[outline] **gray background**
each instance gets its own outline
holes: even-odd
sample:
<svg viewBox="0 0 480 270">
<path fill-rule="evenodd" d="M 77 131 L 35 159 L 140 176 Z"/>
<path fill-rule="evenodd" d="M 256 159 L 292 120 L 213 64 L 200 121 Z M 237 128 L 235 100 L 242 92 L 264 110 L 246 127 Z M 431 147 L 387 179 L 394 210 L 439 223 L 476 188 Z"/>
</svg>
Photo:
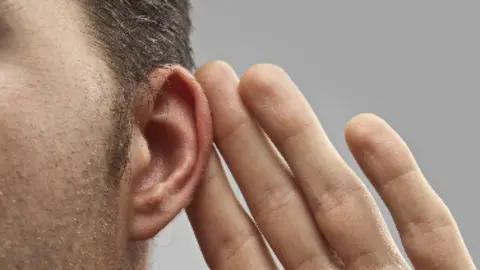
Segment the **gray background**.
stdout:
<svg viewBox="0 0 480 270">
<path fill-rule="evenodd" d="M 198 64 L 217 59 L 227 60 L 240 73 L 252 64 L 259 62 L 272 62 L 286 69 L 306 95 L 333 141 L 347 161 L 358 171 L 343 139 L 343 125 L 356 114 L 363 112 L 373 112 L 385 118 L 397 129 L 411 147 L 420 165 L 435 189 L 448 204 L 457 221 L 476 264 L 480 264 L 480 223 L 478 190 L 480 186 L 478 174 L 480 145 L 478 93 L 480 86 L 480 1 L 325 1 L 247 0 L 237 1 L 215 0 L 194 0 L 194 47 Z M 151 269 L 207 269 L 185 216 L 183 214 L 155 239 L 151 260 Z M 393 228 L 392 220 L 388 217 L 389 227 Z M 382 211 L 388 216 L 386 209 L 382 204 Z"/>
</svg>

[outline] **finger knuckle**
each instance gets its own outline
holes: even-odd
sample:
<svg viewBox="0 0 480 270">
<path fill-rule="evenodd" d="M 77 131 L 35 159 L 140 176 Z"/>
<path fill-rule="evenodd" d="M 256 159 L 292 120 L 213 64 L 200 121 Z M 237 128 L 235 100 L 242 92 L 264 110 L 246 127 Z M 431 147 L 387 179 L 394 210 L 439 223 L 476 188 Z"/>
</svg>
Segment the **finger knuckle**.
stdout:
<svg viewBox="0 0 480 270">
<path fill-rule="evenodd" d="M 352 184 L 332 184 L 325 187 L 324 190 L 316 194 L 310 195 L 310 203 L 313 213 L 317 216 L 321 216 L 334 215 L 337 213 L 349 213 L 359 200 L 364 199 L 368 194 L 368 192 L 364 186 L 360 184 L 354 183 L 356 184 L 350 183 Z"/>
<path fill-rule="evenodd" d="M 338 269 L 335 266 L 327 256 L 319 254 L 317 254 L 306 258 L 302 260 L 294 267 L 291 269 L 298 270 L 321 269 L 329 270 Z"/>
<path fill-rule="evenodd" d="M 361 253 L 350 261 L 351 262 L 346 262 L 347 269 L 360 269 L 383 270 L 405 270 L 409 269 L 404 260 L 397 253 L 393 251 L 377 250 L 369 250 Z"/>
<path fill-rule="evenodd" d="M 284 125 L 285 127 L 282 136 L 279 136 L 278 140 L 278 144 L 280 147 L 284 147 L 291 142 L 293 143 L 304 139 L 309 135 L 315 127 L 312 122 L 308 122 L 302 123 L 298 121 L 294 121 L 286 122 L 286 120 Z"/>
<path fill-rule="evenodd" d="M 238 121 L 236 122 L 238 123 L 231 123 L 230 127 L 226 128 L 221 132 L 217 131 L 216 137 L 215 138 L 215 142 L 219 145 L 223 144 L 223 142 L 227 141 L 231 138 L 235 138 L 237 134 L 246 128 L 252 127 L 251 126 L 251 122 L 247 119 L 243 119 Z"/>
<path fill-rule="evenodd" d="M 420 215 L 416 218 L 414 218 L 398 229 L 405 246 L 430 247 L 437 244 L 442 241 L 448 236 L 452 235 L 457 231 L 455 222 L 449 213 L 445 210 L 435 214 Z"/>
<path fill-rule="evenodd" d="M 390 170 L 386 176 L 382 179 L 380 179 L 374 183 L 379 191 L 381 192 L 385 190 L 392 190 L 396 189 L 400 185 L 405 185 L 406 181 L 412 179 L 420 179 L 423 177 L 419 169 L 413 166 L 406 166 L 403 168 L 398 168 L 395 170 Z"/>
<path fill-rule="evenodd" d="M 290 203 L 294 200 L 299 198 L 299 191 L 294 188 L 290 186 L 284 185 L 285 186 L 275 187 L 266 190 L 263 196 L 259 198 L 256 202 L 252 203 L 251 208 L 252 214 L 256 217 L 257 223 L 265 223 L 273 216 L 274 216 L 283 209 Z"/>
<path fill-rule="evenodd" d="M 241 253 L 248 252 L 247 248 L 248 249 L 257 242 L 257 235 L 253 232 L 246 232 L 242 235 L 237 235 L 229 234 L 224 236 L 221 242 L 222 244 L 211 254 L 215 254 L 215 264 L 228 264 L 228 262 L 232 260 L 236 257 L 240 256 Z"/>
</svg>

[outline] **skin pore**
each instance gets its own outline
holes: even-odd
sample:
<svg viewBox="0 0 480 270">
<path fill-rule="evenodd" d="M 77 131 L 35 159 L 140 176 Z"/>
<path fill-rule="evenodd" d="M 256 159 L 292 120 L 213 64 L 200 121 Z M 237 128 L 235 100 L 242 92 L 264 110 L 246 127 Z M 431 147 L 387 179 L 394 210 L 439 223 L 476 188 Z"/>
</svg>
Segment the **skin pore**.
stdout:
<svg viewBox="0 0 480 270">
<path fill-rule="evenodd" d="M 0 221 L 0 265 L 5 269 L 144 269 L 146 240 L 158 233 L 189 201 L 205 164 L 211 144 L 211 123 L 206 99 L 201 89 L 187 70 L 175 65 L 153 70 L 148 78 L 133 89 L 142 94 L 128 103 L 115 76 L 88 34 L 84 10 L 72 1 L 54 0 L 15 0 L 6 2 L 1 6 L 0 47 Z"/>
</svg>

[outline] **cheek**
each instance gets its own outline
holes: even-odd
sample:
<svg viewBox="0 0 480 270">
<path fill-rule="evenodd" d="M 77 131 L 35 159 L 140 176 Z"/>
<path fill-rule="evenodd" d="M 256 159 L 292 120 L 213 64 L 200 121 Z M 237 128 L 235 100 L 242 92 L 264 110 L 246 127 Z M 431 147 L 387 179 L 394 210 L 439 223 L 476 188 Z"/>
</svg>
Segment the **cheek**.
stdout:
<svg viewBox="0 0 480 270">
<path fill-rule="evenodd" d="M 98 57 L 91 52 L 90 44 L 83 37 L 82 29 L 72 22 L 72 14 L 66 15 L 75 6 L 65 5 L 65 13 L 54 13 L 46 15 L 43 11 L 37 12 L 40 6 L 28 2 L 18 4 L 23 7 L 22 12 L 28 14 L 28 22 L 19 16 L 10 46 L 1 50 L 0 69 L 0 161 L 0 181 L 6 181 L 2 175 L 9 175 L 13 173 L 27 179 L 29 183 L 45 188 L 53 184 L 60 188 L 49 188 L 48 192 L 60 193 L 54 195 L 63 196 L 63 187 L 76 184 L 80 181 L 68 180 L 80 178 L 104 167 L 105 151 L 112 128 L 112 93 L 114 88 L 109 79 L 110 75 Z M 49 6 L 57 2 L 53 0 L 40 4 Z"/>
<path fill-rule="evenodd" d="M 107 244 L 117 231 L 118 215 L 118 191 L 107 186 L 107 150 L 114 130 L 113 111 L 115 86 L 109 79 L 111 75 L 99 58 L 92 53 L 73 22 L 71 14 L 57 5 L 70 5 L 70 1 L 50 1 L 16 1 L 28 3 L 22 12 L 28 12 L 28 26 L 35 35 L 27 35 L 17 28 L 15 45 L 0 53 L 0 71 L 0 266 L 4 259 L 22 264 L 42 259 L 51 258 L 53 266 L 59 260 L 81 261 L 94 254 L 88 250 L 97 247 L 109 247 L 99 251 L 108 254 L 116 251 Z M 48 269 L 41 265 L 20 268 Z M 38 7 L 42 15 L 38 19 L 34 11 Z M 52 11 L 51 16 L 44 15 L 48 11 Z M 69 253 L 76 255 L 61 257 Z M 66 12 L 53 12 L 60 9 Z M 51 22 L 44 19 L 51 18 Z"/>
<path fill-rule="evenodd" d="M 112 98 L 104 93 L 110 92 L 89 80 L 93 78 L 79 72 L 71 72 L 76 70 L 74 66 L 67 69 L 45 62 L 36 62 L 37 66 L 42 66 L 41 70 L 18 65 L 0 66 L 0 192 L 3 196 L 3 204 L 0 200 L 0 216 L 23 219 L 28 218 L 40 226 L 46 217 L 53 219 L 62 219 L 72 213 L 72 209 L 79 211 L 87 205 L 85 200 L 92 200 L 105 172 L 105 150 L 112 127 L 110 113 Z"/>
<path fill-rule="evenodd" d="M 42 155 L 43 159 L 35 159 L 36 163 L 60 157 L 54 153 L 64 156 L 68 153 L 75 154 L 82 149 L 94 147 L 97 140 L 102 138 L 104 132 L 108 130 L 109 120 L 108 110 L 104 104 L 108 104 L 107 97 L 94 99 L 89 94 L 95 90 L 101 92 L 100 88 L 93 90 L 86 85 L 74 82 L 81 80 L 48 68 L 36 73 L 23 69 L 10 68 L 8 71 L 0 70 L 3 78 L 0 78 L 0 131 L 2 143 L 0 145 L 10 148 L 15 147 L 17 153 L 27 151 L 31 156 L 21 157 L 28 160 L 35 158 L 37 154 Z"/>
<path fill-rule="evenodd" d="M 117 198 L 116 190 L 106 188 L 107 161 L 105 152 L 113 130 L 111 117 L 112 97 L 103 93 L 109 93 L 111 89 L 100 87 L 101 84 L 90 83 L 82 77 L 76 77 L 59 69 L 43 66 L 42 73 L 23 68 L 0 69 L 0 240 L 0 262 L 3 255 L 14 258 L 24 258 L 30 256 L 60 254 L 72 249 L 80 251 L 86 248 L 94 246 L 95 241 L 106 242 L 111 241 L 118 229 L 116 225 L 118 221 Z M 102 230 L 106 223 L 110 225 L 108 230 Z M 21 248 L 28 246 L 28 252 Z"/>
</svg>

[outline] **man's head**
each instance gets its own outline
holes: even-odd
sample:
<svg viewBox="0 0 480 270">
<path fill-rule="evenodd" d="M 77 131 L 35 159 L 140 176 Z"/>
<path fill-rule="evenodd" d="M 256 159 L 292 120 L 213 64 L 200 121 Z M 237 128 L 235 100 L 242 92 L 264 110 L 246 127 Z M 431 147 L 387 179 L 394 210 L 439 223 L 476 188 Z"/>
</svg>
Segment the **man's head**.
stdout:
<svg viewBox="0 0 480 270">
<path fill-rule="evenodd" d="M 198 181 L 210 150 L 211 138 L 211 121 L 205 96 L 189 72 L 193 66 L 189 38 L 191 28 L 188 0 L 0 0 L 0 239 L 0 266 L 4 269 L 141 269 L 146 247 L 142 242 L 157 234 L 188 202 Z"/>
</svg>

